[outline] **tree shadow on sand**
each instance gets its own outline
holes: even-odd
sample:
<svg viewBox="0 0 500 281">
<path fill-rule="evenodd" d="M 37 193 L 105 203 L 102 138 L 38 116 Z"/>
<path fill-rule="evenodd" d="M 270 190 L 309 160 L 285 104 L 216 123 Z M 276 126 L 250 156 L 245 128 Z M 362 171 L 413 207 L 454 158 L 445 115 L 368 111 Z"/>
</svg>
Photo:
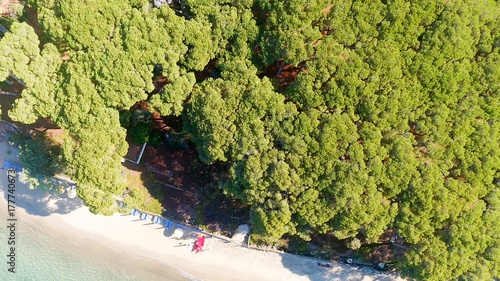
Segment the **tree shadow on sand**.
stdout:
<svg viewBox="0 0 500 281">
<path fill-rule="evenodd" d="M 0 170 L 0 188 L 6 201 L 13 200 L 16 209 L 21 208 L 31 215 L 43 216 L 47 216 L 54 213 L 61 214 L 66 214 L 84 206 L 84 203 L 80 198 L 70 199 L 66 194 L 58 195 L 45 191 L 40 188 L 36 189 L 29 189 L 27 184 L 21 183 L 17 174 L 15 179 L 14 188 L 10 193 L 8 187 L 7 169 L 5 169 Z M 18 148 L 8 145 L 4 142 L 0 142 L 0 168 L 5 161 L 8 161 L 21 167 L 17 154 L 20 152 Z M 10 197 L 7 195 L 13 195 L 14 197 Z"/>
<path fill-rule="evenodd" d="M 16 188 L 14 192 L 16 208 L 21 208 L 31 215 L 44 216 L 48 216 L 55 213 L 60 214 L 66 214 L 71 212 L 84 206 L 84 204 L 82 200 L 78 198 L 71 199 L 64 194 L 62 195 L 55 195 L 40 189 L 30 189 L 26 187 L 26 185 L 16 181 Z M 6 201 L 8 198 L 8 193 L 6 189 L 2 187 Z"/>
<path fill-rule="evenodd" d="M 288 269 L 293 273 L 300 276 L 304 276 L 313 281 L 335 280 L 342 281 L 375 280 L 373 281 L 388 281 L 397 280 L 397 277 L 391 274 L 386 274 L 369 267 L 360 267 L 337 263 L 330 262 L 314 258 L 293 255 L 286 253 L 279 254 L 282 258 L 282 263 L 284 267 Z M 332 267 L 319 266 L 319 264 L 327 264 Z"/>
</svg>

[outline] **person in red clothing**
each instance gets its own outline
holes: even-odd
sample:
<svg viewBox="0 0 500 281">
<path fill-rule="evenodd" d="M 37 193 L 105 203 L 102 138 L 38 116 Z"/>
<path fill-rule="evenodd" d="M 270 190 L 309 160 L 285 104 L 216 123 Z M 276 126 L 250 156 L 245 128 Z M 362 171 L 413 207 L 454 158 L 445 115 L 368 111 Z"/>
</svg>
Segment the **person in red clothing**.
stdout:
<svg viewBox="0 0 500 281">
<path fill-rule="evenodd" d="M 197 253 L 201 251 L 202 251 L 204 244 L 205 240 L 205 236 L 203 236 L 199 235 L 197 240 L 195 248 L 196 252 Z"/>
</svg>

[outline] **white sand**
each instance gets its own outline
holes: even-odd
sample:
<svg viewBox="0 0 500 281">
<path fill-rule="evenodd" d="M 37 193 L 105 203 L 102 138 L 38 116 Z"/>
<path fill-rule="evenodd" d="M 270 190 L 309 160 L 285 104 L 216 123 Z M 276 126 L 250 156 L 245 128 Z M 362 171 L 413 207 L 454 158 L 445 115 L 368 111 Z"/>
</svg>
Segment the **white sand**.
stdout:
<svg viewBox="0 0 500 281">
<path fill-rule="evenodd" d="M 80 199 L 70 199 L 65 196 L 51 195 L 40 190 L 30 190 L 17 180 L 16 187 L 16 215 L 18 219 L 37 227 L 50 235 L 80 244 L 84 247 L 98 251 L 104 247 L 129 258 L 144 257 L 156 260 L 181 269 L 200 279 L 221 281 L 228 280 L 274 280 L 378 280 L 403 280 L 391 275 L 382 274 L 368 268 L 358 269 L 344 264 L 332 263 L 333 268 L 318 267 L 317 262 L 328 263 L 326 261 L 288 254 L 270 253 L 245 248 L 233 243 L 226 243 L 216 238 L 206 238 L 204 252 L 195 254 L 190 247 L 176 247 L 181 243 L 192 245 L 194 240 L 189 233 L 185 235 L 185 240 L 180 241 L 169 238 L 173 229 L 166 231 L 163 227 L 142 221 L 130 215 L 117 214 L 108 217 L 91 214 Z M 20 164 L 17 158 L 17 149 L 0 142 L 0 168 L 5 160 Z M 7 181 L 4 170 L 0 174 L 0 211 L 4 213 L 7 205 L 5 192 Z"/>
</svg>

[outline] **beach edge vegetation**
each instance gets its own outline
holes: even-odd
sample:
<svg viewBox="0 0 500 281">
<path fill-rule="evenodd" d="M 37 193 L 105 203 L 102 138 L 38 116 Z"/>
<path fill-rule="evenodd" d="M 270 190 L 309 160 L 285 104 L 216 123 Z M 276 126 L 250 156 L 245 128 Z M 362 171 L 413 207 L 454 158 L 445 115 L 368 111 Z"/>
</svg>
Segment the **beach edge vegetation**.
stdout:
<svg viewBox="0 0 500 281">
<path fill-rule="evenodd" d="M 489 280 L 498 275 L 500 263 L 500 203 L 498 190 L 500 182 L 500 4 L 496 1 L 349 1 L 278 1 L 270 0 L 224 1 L 187 0 L 156 8 L 149 1 L 43 0 L 26 3 L 37 15 L 37 29 L 24 22 L 14 22 L 0 41 L 0 81 L 13 74 L 27 84 L 8 115 L 14 122 L 31 123 L 47 117 L 65 132 L 55 159 L 79 185 L 79 194 L 94 213 L 109 214 L 116 195 L 122 196 L 127 187 L 121 173 L 121 161 L 127 150 L 127 131 L 120 122 L 120 113 L 143 101 L 152 114 L 182 116 L 185 136 L 195 145 L 200 159 L 207 164 L 222 162 L 228 166 L 226 176 L 218 178 L 220 189 L 250 206 L 252 229 L 264 242 L 275 243 L 284 235 L 305 241 L 318 234 L 329 234 L 352 243 L 352 247 L 378 242 L 382 236 L 392 232 L 392 243 L 405 250 L 398 256 L 397 268 L 403 276 L 419 280 Z M 151 128 L 145 126 L 134 131 L 134 139 L 148 142 Z M 153 77 L 162 75 L 166 82 L 161 91 L 154 91 Z M 210 64 L 213 68 L 207 77 L 196 76 Z"/>
</svg>

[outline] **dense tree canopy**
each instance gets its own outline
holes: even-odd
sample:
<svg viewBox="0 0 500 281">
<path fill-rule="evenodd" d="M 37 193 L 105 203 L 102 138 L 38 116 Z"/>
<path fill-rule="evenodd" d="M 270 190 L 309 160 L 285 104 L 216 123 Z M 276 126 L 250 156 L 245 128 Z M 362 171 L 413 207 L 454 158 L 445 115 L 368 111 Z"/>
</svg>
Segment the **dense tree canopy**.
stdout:
<svg viewBox="0 0 500 281">
<path fill-rule="evenodd" d="M 308 240 L 313 234 L 330 233 L 341 239 L 355 238 L 367 243 L 377 242 L 387 230 L 395 230 L 406 251 L 397 264 L 402 275 L 421 280 L 489 280 L 500 271 L 499 206 L 500 162 L 500 7 L 497 1 L 416 1 L 412 0 L 362 1 L 285 1 L 263 0 L 234 1 L 185 0 L 182 7 L 153 9 L 147 1 L 44 0 L 30 3 L 38 12 L 38 22 L 45 32 L 42 45 L 31 27 L 25 23 L 11 25 L 11 32 L 0 39 L 0 81 L 11 72 L 28 85 L 8 115 L 16 121 L 32 123 L 39 118 L 50 118 L 66 131 L 62 151 L 62 158 L 68 170 L 82 187 L 80 194 L 96 212 L 105 213 L 113 202 L 112 195 L 123 193 L 124 186 L 120 171 L 120 161 L 127 148 L 125 129 L 120 124 L 119 112 L 142 100 L 161 115 L 183 115 L 185 129 L 204 163 L 227 162 L 230 168 L 219 184 L 225 192 L 250 204 L 253 230 L 272 243 L 286 234 Z M 295 70 L 291 85 L 281 85 L 266 68 L 275 64 Z M 153 70 L 156 66 L 168 82 L 160 92 L 153 92 Z M 197 80 L 195 72 L 206 71 L 209 64 L 218 75 Z M 132 135 L 140 139 L 145 128 L 138 128 Z"/>
</svg>

